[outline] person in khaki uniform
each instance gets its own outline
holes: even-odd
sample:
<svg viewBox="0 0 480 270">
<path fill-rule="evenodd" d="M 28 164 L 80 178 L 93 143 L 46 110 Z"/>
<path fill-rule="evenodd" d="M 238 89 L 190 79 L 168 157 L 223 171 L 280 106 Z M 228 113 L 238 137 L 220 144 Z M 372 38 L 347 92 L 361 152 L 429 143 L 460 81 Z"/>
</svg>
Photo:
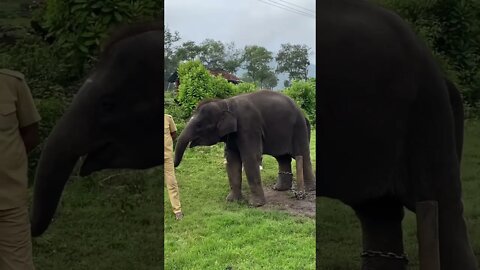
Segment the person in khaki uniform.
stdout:
<svg viewBox="0 0 480 270">
<path fill-rule="evenodd" d="M 179 191 L 177 182 L 175 176 L 174 166 L 173 159 L 173 142 L 176 137 L 176 126 L 173 119 L 171 115 L 164 114 L 164 172 L 165 184 L 167 188 L 170 201 L 177 221 L 183 218 L 183 214 L 181 210 L 181 205 L 179 197 Z"/>
<path fill-rule="evenodd" d="M 38 124 L 40 117 L 35 107 L 30 90 L 25 81 L 23 74 L 12 70 L 0 69 L 0 270 L 29 270 L 34 269 L 32 254 L 31 234 L 27 203 L 28 175 L 27 177 L 28 163 L 27 154 L 39 143 Z"/>
</svg>

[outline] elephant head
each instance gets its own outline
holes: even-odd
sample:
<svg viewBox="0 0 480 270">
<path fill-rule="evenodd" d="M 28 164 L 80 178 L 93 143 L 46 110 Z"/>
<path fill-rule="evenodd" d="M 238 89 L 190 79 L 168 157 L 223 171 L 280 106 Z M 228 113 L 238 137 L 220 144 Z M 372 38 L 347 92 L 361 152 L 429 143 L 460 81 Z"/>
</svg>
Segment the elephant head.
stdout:
<svg viewBox="0 0 480 270">
<path fill-rule="evenodd" d="M 72 103 L 53 129 L 46 141 L 40 158 L 35 177 L 31 218 L 31 231 L 33 236 L 41 235 L 48 227 L 55 212 L 64 187 L 79 157 L 86 156 L 80 171 L 82 177 L 97 171 L 108 168 L 120 168 L 143 169 L 163 164 L 162 148 L 163 144 L 162 134 L 163 122 L 163 45 L 164 47 L 163 22 L 129 26 L 115 33 L 104 48 L 98 65 L 79 90 Z"/>
<path fill-rule="evenodd" d="M 176 144 L 174 166 L 177 167 L 181 162 L 184 152 L 189 144 L 191 148 L 197 146 L 208 146 L 213 145 L 223 140 L 224 137 L 229 134 L 237 131 L 237 119 L 233 112 L 228 107 L 227 100 L 210 100 L 199 104 L 195 112 L 184 129 L 181 133 Z"/>
</svg>

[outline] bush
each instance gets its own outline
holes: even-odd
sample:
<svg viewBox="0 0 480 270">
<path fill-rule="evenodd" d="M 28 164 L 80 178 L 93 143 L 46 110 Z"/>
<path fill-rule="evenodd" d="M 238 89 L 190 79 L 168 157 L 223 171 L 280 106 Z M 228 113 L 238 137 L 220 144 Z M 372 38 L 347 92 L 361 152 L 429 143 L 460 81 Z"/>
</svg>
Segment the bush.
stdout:
<svg viewBox="0 0 480 270">
<path fill-rule="evenodd" d="M 480 29 L 478 26 L 480 22 L 480 2 L 475 0 L 454 1 L 446 0 L 426 1 L 404 0 L 374 0 L 377 2 L 395 11 L 402 17 L 411 24 L 413 29 L 427 44 L 436 58 L 440 63 L 447 77 L 455 83 L 464 96 L 465 105 L 470 108 L 474 108 L 479 105 L 480 97 L 480 41 L 479 43 Z"/>
<path fill-rule="evenodd" d="M 178 70 L 178 74 L 180 82 L 177 100 L 178 100 L 186 116 L 189 117 L 197 105 L 202 99 L 213 97 L 212 90 L 212 78 L 206 68 L 202 65 L 200 61 L 188 61 L 179 65 Z"/>
<path fill-rule="evenodd" d="M 213 76 L 210 81 L 211 85 L 212 95 L 213 97 L 222 99 L 230 97 L 236 95 L 236 89 L 234 84 L 230 83 L 224 78 L 220 75 L 216 76 Z"/>
<path fill-rule="evenodd" d="M 64 100 L 56 98 L 46 98 L 48 99 L 35 100 L 37 109 L 42 118 L 39 124 L 39 128 L 40 138 L 42 142 L 40 145 L 29 154 L 29 179 L 33 180 L 35 169 L 38 163 L 39 158 L 41 153 L 41 149 L 43 148 L 43 144 L 53 128 L 56 124 L 65 111 L 68 105 Z"/>
<path fill-rule="evenodd" d="M 306 81 L 302 81 L 294 80 L 291 85 L 291 86 L 281 91 L 285 94 L 290 97 L 299 105 L 306 115 L 312 126 L 314 126 L 316 122 L 316 89 L 315 80 L 316 79 L 312 78 Z"/>
<path fill-rule="evenodd" d="M 251 92 L 255 90 L 255 85 L 250 83 L 244 83 L 237 85 L 230 83 L 220 75 L 216 76 L 212 76 L 199 60 L 195 61 L 188 61 L 180 64 L 178 68 L 178 73 L 180 84 L 177 100 L 181 107 L 182 111 L 181 113 L 175 111 L 175 113 L 183 119 L 187 119 L 192 113 L 200 101 L 207 99 L 214 98 L 224 99 L 241 93 Z"/>
<path fill-rule="evenodd" d="M 245 82 L 238 84 L 234 86 L 235 90 L 235 92 L 238 96 L 238 94 L 249 93 L 256 91 L 258 89 L 256 85 L 253 83 L 252 83 Z"/>
<path fill-rule="evenodd" d="M 27 35 L 17 40 L 16 44 L 9 46 L 5 46 L 0 49 L 0 66 L 19 71 L 24 74 L 35 98 L 45 98 L 65 96 L 65 93 L 60 85 L 71 83 L 71 77 L 64 74 L 68 74 L 68 69 L 61 56 L 56 53 L 55 45 L 50 46 L 37 37 Z"/>
<path fill-rule="evenodd" d="M 95 62 L 101 42 L 105 39 L 109 31 L 119 24 L 130 23 L 136 21 L 148 21 L 159 17 L 163 12 L 163 1 L 153 0 L 108 0 L 104 1 L 90 0 L 74 0 L 70 1 L 58 0 L 47 0 L 43 14 L 38 15 L 44 26 L 48 32 L 47 38 L 53 38 L 55 44 L 59 53 L 63 55 L 64 64 L 68 66 L 69 75 L 75 78 L 83 76 L 84 72 L 91 67 L 91 64 Z"/>
</svg>

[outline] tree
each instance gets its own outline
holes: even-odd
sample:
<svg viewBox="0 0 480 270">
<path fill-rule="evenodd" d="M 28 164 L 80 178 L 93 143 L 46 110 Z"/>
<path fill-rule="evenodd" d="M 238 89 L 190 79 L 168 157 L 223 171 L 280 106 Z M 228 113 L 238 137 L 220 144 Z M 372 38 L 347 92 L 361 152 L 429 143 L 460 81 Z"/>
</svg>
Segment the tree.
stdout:
<svg viewBox="0 0 480 270">
<path fill-rule="evenodd" d="M 295 80 L 306 80 L 308 73 L 308 67 L 310 64 L 308 57 L 309 52 L 310 48 L 306 45 L 294 44 L 295 45 L 289 44 L 282 44 L 280 49 L 275 59 L 278 64 L 276 71 L 277 73 L 281 73 L 285 72 L 288 73 L 289 79 L 290 81 Z"/>
<path fill-rule="evenodd" d="M 271 73 L 271 68 L 267 65 L 273 58 L 272 53 L 265 48 L 260 46 L 253 45 L 251 46 L 246 46 L 244 50 L 244 66 L 247 71 L 247 76 L 251 78 L 253 82 L 257 83 L 261 85 L 269 76 L 270 78 L 269 70 Z"/>
<path fill-rule="evenodd" d="M 96 61 L 102 42 L 107 37 L 110 30 L 121 24 L 132 23 L 138 21 L 153 21 L 160 17 L 163 12 L 163 1 L 153 0 L 124 0 L 108 1 L 86 0 L 67 1 L 61 0 L 46 0 L 46 7 L 39 16 L 41 23 L 48 33 L 45 37 L 53 40 L 52 48 L 64 59 L 64 63 L 66 67 L 64 76 L 67 82 L 80 78 Z"/>
<path fill-rule="evenodd" d="M 424 1 L 404 0 L 374 0 L 377 2 L 396 12 L 412 25 L 414 30 L 427 44 L 441 65 L 447 76 L 456 83 L 462 91 L 464 99 L 469 106 L 475 106 L 480 100 L 480 1 L 472 0 L 453 1 L 449 0 Z"/>
<path fill-rule="evenodd" d="M 225 70 L 231 73 L 236 73 L 236 72 L 241 65 L 243 61 L 243 57 L 242 52 L 241 50 L 235 48 L 235 44 L 236 43 L 233 42 L 225 44 L 225 49 L 224 70 Z"/>
<path fill-rule="evenodd" d="M 188 41 L 184 43 L 177 49 L 176 53 L 176 57 L 178 62 L 185 61 L 195 60 L 198 56 L 200 53 L 201 49 L 202 48 L 193 41 Z"/>
<path fill-rule="evenodd" d="M 273 89 L 278 83 L 278 79 L 273 71 L 269 70 L 263 77 L 262 75 L 262 80 L 258 83 L 260 83 L 260 88 Z"/>
<path fill-rule="evenodd" d="M 225 48 L 224 44 L 220 41 L 216 41 L 211 39 L 207 39 L 200 44 L 200 50 L 199 59 L 207 68 L 212 69 L 223 69 L 224 65 L 225 57 Z"/>
<path fill-rule="evenodd" d="M 180 40 L 181 39 L 179 34 L 176 30 L 173 34 L 169 29 L 170 28 L 165 27 L 164 40 L 165 40 L 164 47 L 164 89 L 167 89 L 168 83 L 167 79 L 175 70 L 178 63 L 178 61 L 176 58 L 176 54 L 174 44 Z"/>
</svg>

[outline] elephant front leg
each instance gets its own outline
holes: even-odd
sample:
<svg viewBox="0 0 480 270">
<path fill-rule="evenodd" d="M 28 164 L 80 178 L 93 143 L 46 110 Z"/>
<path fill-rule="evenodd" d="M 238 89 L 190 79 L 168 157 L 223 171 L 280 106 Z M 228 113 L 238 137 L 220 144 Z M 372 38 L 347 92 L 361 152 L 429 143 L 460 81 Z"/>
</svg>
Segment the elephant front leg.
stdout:
<svg viewBox="0 0 480 270">
<path fill-rule="evenodd" d="M 245 157 L 244 166 L 247 178 L 251 191 L 251 197 L 249 200 L 250 205 L 255 206 L 260 206 L 265 205 L 266 201 L 262 185 L 261 184 L 261 179 L 260 172 L 258 164 L 258 159 L 253 155 L 246 158 Z"/>
<path fill-rule="evenodd" d="M 386 269 L 393 270 L 403 270 L 407 269 L 408 260 L 404 254 L 402 231 L 401 224 L 404 214 L 402 205 L 388 200 L 378 200 L 369 204 L 356 205 L 354 209 L 361 222 L 363 240 L 362 265 L 362 270 L 382 270 Z"/>
<path fill-rule="evenodd" d="M 227 164 L 227 171 L 230 187 L 230 192 L 225 200 L 229 201 L 238 201 L 242 199 L 241 189 L 242 177 L 242 165 L 240 157 L 238 152 L 227 150 L 225 154 L 226 154 Z"/>
</svg>

